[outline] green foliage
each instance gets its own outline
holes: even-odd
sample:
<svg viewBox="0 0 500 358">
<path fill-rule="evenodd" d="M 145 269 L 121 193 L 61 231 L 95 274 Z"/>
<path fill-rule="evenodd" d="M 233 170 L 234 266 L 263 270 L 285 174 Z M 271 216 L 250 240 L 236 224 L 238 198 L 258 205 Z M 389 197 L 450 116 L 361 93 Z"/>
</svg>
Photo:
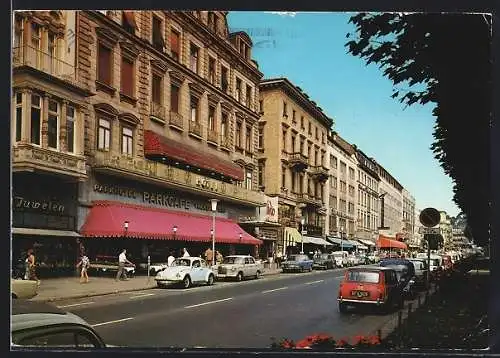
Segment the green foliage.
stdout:
<svg viewBox="0 0 500 358">
<path fill-rule="evenodd" d="M 430 148 L 444 170 L 454 181 L 454 201 L 466 215 L 475 241 L 480 244 L 488 242 L 489 191 L 490 185 L 490 144 L 489 133 L 491 102 L 491 63 L 490 59 L 491 35 L 491 17 L 480 14 L 374 14 L 360 13 L 349 18 L 356 28 L 356 34 L 347 34 L 349 40 L 346 45 L 348 52 L 365 60 L 366 64 L 375 63 L 394 84 L 392 97 L 407 105 L 435 103 L 433 114 L 436 118 L 433 135 L 435 140 Z"/>
</svg>

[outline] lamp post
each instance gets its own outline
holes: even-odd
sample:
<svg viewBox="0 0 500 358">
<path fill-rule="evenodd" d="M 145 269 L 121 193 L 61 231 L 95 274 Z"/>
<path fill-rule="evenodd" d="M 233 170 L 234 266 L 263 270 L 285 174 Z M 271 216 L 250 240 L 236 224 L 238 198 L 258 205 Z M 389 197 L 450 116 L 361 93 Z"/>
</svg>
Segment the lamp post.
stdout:
<svg viewBox="0 0 500 358">
<path fill-rule="evenodd" d="M 304 245 L 303 247 L 304 241 L 303 242 L 304 229 L 305 219 L 303 216 L 301 219 L 301 254 L 304 254 L 304 249 L 303 251 Z"/>
<path fill-rule="evenodd" d="M 211 199 L 210 202 L 211 202 L 212 218 L 212 227 L 211 231 L 212 241 L 212 253 L 213 251 L 212 258 L 212 266 L 216 265 L 215 264 L 215 259 L 216 255 L 215 248 L 215 219 L 217 207 L 218 200 L 216 199 Z"/>
<path fill-rule="evenodd" d="M 341 227 L 340 235 L 341 237 L 340 236 L 341 244 L 341 250 L 343 253 L 343 239 L 344 231 L 344 227 Z"/>
<path fill-rule="evenodd" d="M 240 231 L 239 236 L 239 241 L 241 245 L 242 238 L 242 234 Z"/>
<path fill-rule="evenodd" d="M 172 229 L 173 231 L 174 240 L 176 240 L 176 235 L 177 229 L 178 229 L 176 225 L 174 225 Z"/>
<path fill-rule="evenodd" d="M 125 237 L 128 231 L 129 223 L 129 222 L 130 221 L 124 221 L 123 225 L 125 233 Z"/>
</svg>

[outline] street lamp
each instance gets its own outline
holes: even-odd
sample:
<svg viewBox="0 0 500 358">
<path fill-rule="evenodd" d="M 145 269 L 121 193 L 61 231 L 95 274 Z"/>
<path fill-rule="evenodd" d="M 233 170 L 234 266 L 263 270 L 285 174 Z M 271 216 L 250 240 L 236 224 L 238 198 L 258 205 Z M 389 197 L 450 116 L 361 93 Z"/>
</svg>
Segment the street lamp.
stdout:
<svg viewBox="0 0 500 358">
<path fill-rule="evenodd" d="M 124 221 L 123 225 L 125 233 L 126 234 L 128 230 L 129 225 L 129 221 Z"/>
<path fill-rule="evenodd" d="M 304 230 L 305 219 L 303 216 L 301 219 L 301 254 L 304 254 L 303 246 L 304 242 L 303 240 Z"/>
<path fill-rule="evenodd" d="M 174 240 L 176 239 L 176 235 L 177 229 L 178 229 L 176 225 L 174 225 L 172 229 L 173 230 Z"/>
<path fill-rule="evenodd" d="M 212 227 L 211 231 L 212 241 L 212 253 L 213 251 L 212 258 L 212 266 L 216 265 L 215 264 L 215 255 L 216 257 L 215 250 L 215 218 L 217 207 L 218 200 L 216 199 L 210 199 L 211 204 L 212 216 Z"/>
<path fill-rule="evenodd" d="M 240 231 L 239 236 L 239 241 L 241 244 L 242 238 L 242 234 Z"/>
</svg>

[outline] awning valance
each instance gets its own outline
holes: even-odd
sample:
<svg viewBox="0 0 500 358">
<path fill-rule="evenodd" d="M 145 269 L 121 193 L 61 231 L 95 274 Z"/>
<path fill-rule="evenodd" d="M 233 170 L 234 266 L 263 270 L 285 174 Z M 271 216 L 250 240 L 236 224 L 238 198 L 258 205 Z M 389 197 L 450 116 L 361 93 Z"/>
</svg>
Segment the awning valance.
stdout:
<svg viewBox="0 0 500 358">
<path fill-rule="evenodd" d="M 357 248 L 361 250 L 368 250 L 368 246 L 362 245 L 363 244 L 357 246 Z"/>
<path fill-rule="evenodd" d="M 329 242 L 321 238 L 308 236 L 303 236 L 304 242 L 305 243 L 309 243 L 323 246 L 327 245 L 328 246 L 332 246 L 332 243 Z"/>
<path fill-rule="evenodd" d="M 94 201 L 92 207 L 80 232 L 84 237 L 116 237 L 121 238 L 126 237 L 150 239 L 178 240 L 185 241 L 211 242 L 212 216 L 173 211 L 164 209 L 110 201 Z M 215 221 L 215 243 L 248 244 L 261 245 L 262 241 L 255 238 L 246 232 L 235 222 L 229 219 L 217 217 Z M 128 221 L 128 229 L 124 229 L 124 221 Z M 171 229 L 175 226 L 177 227 L 176 233 Z M 240 241 L 239 237 L 240 233 L 242 237 Z"/>
<path fill-rule="evenodd" d="M 300 243 L 302 238 L 301 239 L 301 235 L 299 232 L 296 228 L 286 227 L 285 230 L 284 234 L 285 236 L 285 242 L 291 242 Z"/>
<path fill-rule="evenodd" d="M 25 228 L 21 228 L 13 227 L 12 230 L 12 234 L 34 235 L 41 236 L 51 236 L 74 237 L 81 237 L 79 236 L 81 235 L 74 231 L 63 230 L 49 229 L 41 229 Z"/>
<path fill-rule="evenodd" d="M 343 248 L 348 249 L 350 249 L 354 247 L 350 241 L 345 239 L 342 240 L 339 238 L 331 236 L 327 236 L 327 239 L 331 242 L 340 246 Z"/>
<path fill-rule="evenodd" d="M 376 246 L 376 243 L 370 240 L 362 239 L 356 239 L 360 242 L 365 245 L 370 246 Z"/>
<path fill-rule="evenodd" d="M 377 245 L 378 248 L 392 248 L 407 249 L 407 245 L 405 243 L 380 235 L 376 245 Z"/>
</svg>

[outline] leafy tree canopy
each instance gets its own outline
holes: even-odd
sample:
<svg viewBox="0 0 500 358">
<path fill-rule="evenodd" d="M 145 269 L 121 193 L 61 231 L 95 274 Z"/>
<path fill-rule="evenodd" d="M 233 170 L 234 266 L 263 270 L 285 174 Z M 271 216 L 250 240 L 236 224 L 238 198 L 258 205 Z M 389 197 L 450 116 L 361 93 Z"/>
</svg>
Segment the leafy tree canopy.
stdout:
<svg viewBox="0 0 500 358">
<path fill-rule="evenodd" d="M 454 201 L 466 215 L 475 241 L 479 245 L 487 245 L 489 238 L 490 185 L 490 146 L 489 129 L 491 117 L 491 62 L 490 58 L 491 36 L 491 16 L 479 14 L 430 14 L 360 13 L 349 18 L 356 28 L 356 32 L 347 34 L 348 41 L 346 45 L 349 53 L 365 60 L 366 64 L 376 64 L 394 84 L 392 97 L 407 105 L 434 103 L 433 115 L 436 119 L 433 135 L 435 140 L 430 148 L 444 170 L 454 181 Z"/>
</svg>

